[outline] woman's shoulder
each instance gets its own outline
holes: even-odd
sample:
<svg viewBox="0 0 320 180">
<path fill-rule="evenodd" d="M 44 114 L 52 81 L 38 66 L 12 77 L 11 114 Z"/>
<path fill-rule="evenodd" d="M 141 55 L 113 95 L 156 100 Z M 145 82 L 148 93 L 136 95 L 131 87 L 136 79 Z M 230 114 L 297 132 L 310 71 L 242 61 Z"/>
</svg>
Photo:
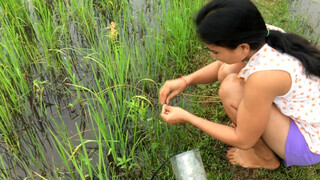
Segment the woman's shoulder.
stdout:
<svg viewBox="0 0 320 180">
<path fill-rule="evenodd" d="M 290 73 L 294 72 L 294 67 L 296 67 L 296 59 L 293 57 L 285 53 L 278 51 L 267 44 L 266 44 L 254 54 L 247 63 L 245 67 L 240 71 L 239 76 L 245 78 L 246 81 L 250 75 L 256 72 L 265 71 L 278 71 L 276 70 L 284 71 Z"/>
<path fill-rule="evenodd" d="M 266 44 L 260 48 L 251 58 L 249 61 L 251 63 L 255 63 L 251 61 L 254 60 L 256 60 L 256 64 L 264 63 L 262 64 L 265 66 L 267 66 L 270 62 L 270 65 L 274 65 L 275 64 L 278 66 L 285 64 L 286 67 L 287 63 L 289 63 L 290 64 L 293 60 L 294 62 L 296 58 L 288 54 L 275 49 L 269 45 L 267 44 Z"/>
<path fill-rule="evenodd" d="M 281 70 L 265 70 L 263 71 L 257 71 L 251 74 L 248 78 L 246 82 L 246 87 L 248 84 L 247 88 L 261 91 L 261 93 L 268 93 L 273 96 L 273 98 L 287 94 L 291 87 L 291 78 L 289 73 Z"/>
</svg>

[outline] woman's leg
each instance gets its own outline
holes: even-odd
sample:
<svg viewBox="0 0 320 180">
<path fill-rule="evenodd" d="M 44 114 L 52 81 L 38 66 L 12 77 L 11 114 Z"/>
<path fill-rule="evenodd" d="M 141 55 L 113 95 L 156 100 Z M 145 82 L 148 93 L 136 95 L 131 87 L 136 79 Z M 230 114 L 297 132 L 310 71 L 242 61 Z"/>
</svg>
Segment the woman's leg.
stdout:
<svg viewBox="0 0 320 180">
<path fill-rule="evenodd" d="M 266 129 L 262 137 L 252 149 L 247 150 L 243 150 L 236 148 L 231 148 L 227 153 L 227 157 L 230 163 L 234 164 L 238 164 L 243 167 L 252 168 L 261 168 L 274 169 L 278 167 L 280 163 L 276 157 L 273 152 L 277 153 L 283 160 L 285 157 L 285 145 L 287 136 L 289 129 L 290 123 L 290 119 L 284 115 L 273 105 L 271 112 L 269 121 Z M 220 87 L 219 96 L 223 104 L 225 110 L 232 122 L 236 125 L 237 123 L 237 109 L 243 96 L 244 92 L 244 87 L 245 83 L 243 79 L 237 78 L 237 74 L 229 74 L 223 81 Z"/>
<path fill-rule="evenodd" d="M 245 67 L 245 63 L 242 62 L 234 64 L 226 64 L 222 62 L 218 61 L 220 62 L 219 72 L 218 70 L 217 78 L 220 83 L 222 83 L 222 82 L 225 78 L 226 77 L 230 74 L 234 73 L 238 74 L 243 67 Z"/>
</svg>

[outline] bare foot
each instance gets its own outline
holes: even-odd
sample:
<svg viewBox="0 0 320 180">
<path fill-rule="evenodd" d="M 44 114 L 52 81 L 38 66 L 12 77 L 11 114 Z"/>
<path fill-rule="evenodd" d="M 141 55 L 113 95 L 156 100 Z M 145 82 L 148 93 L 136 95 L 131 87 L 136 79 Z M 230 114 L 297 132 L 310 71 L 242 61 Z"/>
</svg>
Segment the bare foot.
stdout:
<svg viewBox="0 0 320 180">
<path fill-rule="evenodd" d="M 273 154 L 268 153 L 265 157 L 262 153 L 259 157 L 254 148 L 252 148 L 248 150 L 243 150 L 236 148 L 230 148 L 227 153 L 227 157 L 230 163 L 234 165 L 239 165 L 245 168 L 260 168 L 271 169 L 275 169 L 279 167 L 280 163 L 277 157 Z"/>
</svg>

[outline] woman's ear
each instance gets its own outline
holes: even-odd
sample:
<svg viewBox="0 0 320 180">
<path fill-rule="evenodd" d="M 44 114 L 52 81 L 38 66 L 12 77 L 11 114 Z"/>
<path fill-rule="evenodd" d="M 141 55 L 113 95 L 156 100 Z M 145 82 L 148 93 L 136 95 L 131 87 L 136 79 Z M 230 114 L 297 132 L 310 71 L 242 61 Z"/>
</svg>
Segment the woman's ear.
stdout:
<svg viewBox="0 0 320 180">
<path fill-rule="evenodd" d="M 244 52 L 242 53 L 248 54 L 249 53 L 251 49 L 249 44 L 247 43 L 243 43 L 239 45 L 238 44 L 238 48 L 242 51 Z"/>
<path fill-rule="evenodd" d="M 239 44 L 237 48 L 240 54 L 245 58 L 248 58 L 246 57 L 250 56 L 251 50 L 250 45 L 247 43 L 241 43 L 243 44 Z"/>
</svg>

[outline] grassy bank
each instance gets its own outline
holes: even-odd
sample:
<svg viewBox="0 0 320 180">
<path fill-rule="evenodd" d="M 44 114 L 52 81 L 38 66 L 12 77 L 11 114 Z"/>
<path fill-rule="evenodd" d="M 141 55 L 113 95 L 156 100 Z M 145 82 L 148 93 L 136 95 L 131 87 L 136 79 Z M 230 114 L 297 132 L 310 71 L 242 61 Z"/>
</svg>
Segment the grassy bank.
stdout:
<svg viewBox="0 0 320 180">
<path fill-rule="evenodd" d="M 0 2 L 0 46 L 1 50 L 0 59 L 0 179 L 150 179 L 161 165 L 172 155 L 195 148 L 206 147 L 201 153 L 209 179 L 316 179 L 317 166 L 285 168 L 283 164 L 277 171 L 249 170 L 229 165 L 224 156 L 227 146 L 214 140 L 190 125 L 168 126 L 159 117 L 158 90 L 165 80 L 178 77 L 191 72 L 212 61 L 201 42 L 197 38 L 193 21 L 196 12 L 205 2 L 201 0 L 159 0 L 155 1 L 87 0 L 46 0 L 8 0 Z M 186 92 L 197 96 L 182 95 L 176 98 L 174 104 L 185 108 L 200 116 L 216 122 L 227 123 L 228 120 L 219 101 L 215 98 L 219 84 L 190 87 Z M 282 27 L 289 32 L 298 26 L 290 20 L 286 0 L 255 1 L 265 16 L 267 23 Z M 168 163 L 157 173 L 157 179 L 173 179 L 173 173 Z"/>
</svg>

